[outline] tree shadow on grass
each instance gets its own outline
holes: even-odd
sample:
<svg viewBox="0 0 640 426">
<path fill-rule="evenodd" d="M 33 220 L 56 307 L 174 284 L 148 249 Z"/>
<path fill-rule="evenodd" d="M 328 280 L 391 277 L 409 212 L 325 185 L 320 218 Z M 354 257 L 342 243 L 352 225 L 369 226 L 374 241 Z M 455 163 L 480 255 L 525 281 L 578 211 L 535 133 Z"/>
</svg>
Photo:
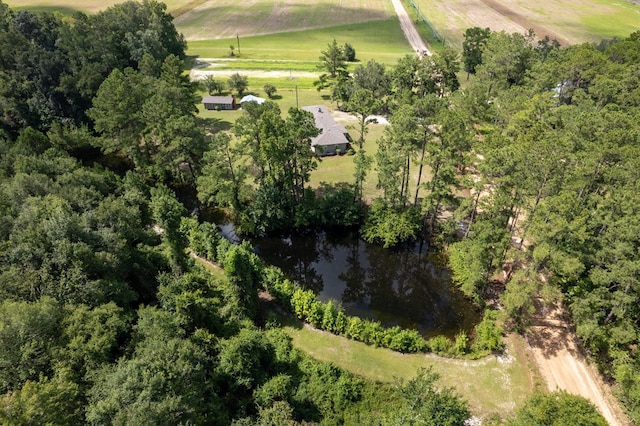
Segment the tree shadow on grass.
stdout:
<svg viewBox="0 0 640 426">
<path fill-rule="evenodd" d="M 207 132 L 214 133 L 222 131 L 227 131 L 231 129 L 233 124 L 229 121 L 224 120 L 217 118 L 204 118 L 200 117 L 198 120 L 200 125 L 205 128 Z"/>
</svg>

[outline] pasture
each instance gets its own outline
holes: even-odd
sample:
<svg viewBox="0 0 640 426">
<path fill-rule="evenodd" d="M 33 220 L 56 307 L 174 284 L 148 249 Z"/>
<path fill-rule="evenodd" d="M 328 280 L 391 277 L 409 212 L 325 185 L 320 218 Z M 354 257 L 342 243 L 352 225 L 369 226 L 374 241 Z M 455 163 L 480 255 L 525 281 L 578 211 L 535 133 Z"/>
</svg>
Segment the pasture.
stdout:
<svg viewBox="0 0 640 426">
<path fill-rule="evenodd" d="M 365 63 L 372 58 L 381 63 L 395 63 L 398 58 L 413 51 L 402 33 L 397 17 L 392 17 L 382 20 L 336 26 L 331 26 L 321 29 L 306 30 L 244 37 L 240 33 L 240 55 L 239 60 L 261 60 L 266 62 L 281 61 L 291 61 L 303 64 L 307 68 L 309 62 L 317 62 L 321 51 L 326 49 L 328 44 L 334 39 L 341 45 L 348 42 L 354 46 L 358 61 Z M 236 47 L 234 54 L 237 54 L 237 40 L 234 34 L 233 38 L 189 41 L 187 53 L 191 56 L 198 56 L 204 58 L 231 58 L 230 44 Z M 282 64 L 281 69 L 287 70 L 293 64 Z M 255 70 L 255 62 L 250 67 Z"/>
<path fill-rule="evenodd" d="M 629 0 L 546 0 L 535 2 L 520 0 L 413 0 L 422 12 L 445 38 L 447 43 L 457 48 L 461 48 L 464 30 L 470 27 L 488 27 L 493 31 L 524 32 L 531 27 L 539 37 L 547 34 L 565 44 L 575 44 L 585 42 L 597 42 L 603 39 L 615 37 L 623 38 L 640 29 L 640 5 Z"/>
</svg>

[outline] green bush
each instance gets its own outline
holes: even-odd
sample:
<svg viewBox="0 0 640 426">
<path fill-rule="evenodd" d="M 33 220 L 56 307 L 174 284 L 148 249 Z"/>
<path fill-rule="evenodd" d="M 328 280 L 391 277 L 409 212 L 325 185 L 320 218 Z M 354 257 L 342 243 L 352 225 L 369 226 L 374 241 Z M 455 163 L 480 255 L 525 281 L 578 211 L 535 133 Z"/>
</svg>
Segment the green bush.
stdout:
<svg viewBox="0 0 640 426">
<path fill-rule="evenodd" d="M 333 301 L 328 301 L 325 306 L 322 321 L 322 329 L 335 333 L 336 333 L 336 321 L 338 313 L 338 309 Z"/>
<path fill-rule="evenodd" d="M 208 222 L 198 223 L 197 218 L 192 217 L 188 218 L 182 218 L 180 226 L 180 233 L 187 239 L 189 247 L 199 256 L 212 261 L 217 261 L 217 247 L 220 241 L 221 237 L 216 225 Z"/>
<path fill-rule="evenodd" d="M 357 317 L 348 317 L 348 323 L 346 331 L 346 336 L 351 338 L 355 340 L 360 340 L 365 326 L 364 322 L 361 318 Z"/>
<path fill-rule="evenodd" d="M 324 304 L 316 300 L 315 299 L 315 295 L 311 292 L 309 292 L 313 295 L 314 299 L 310 304 L 306 319 L 306 322 L 317 328 L 321 328 L 324 314 Z"/>
<path fill-rule="evenodd" d="M 451 341 L 447 337 L 439 335 L 441 336 L 436 336 L 431 338 L 428 342 L 430 350 L 435 353 L 440 354 L 450 354 L 453 346 Z"/>
<path fill-rule="evenodd" d="M 469 341 L 467 334 L 463 331 L 460 332 L 460 333 L 456 335 L 455 339 L 454 348 L 453 348 L 456 354 L 461 355 L 466 354 L 468 349 L 468 339 Z"/>
<path fill-rule="evenodd" d="M 487 309 L 484 314 L 483 320 L 475 327 L 475 338 L 471 348 L 476 352 L 487 351 L 496 351 L 503 348 L 502 338 L 503 332 L 503 328 L 497 324 L 498 311 L 495 310 Z"/>
</svg>

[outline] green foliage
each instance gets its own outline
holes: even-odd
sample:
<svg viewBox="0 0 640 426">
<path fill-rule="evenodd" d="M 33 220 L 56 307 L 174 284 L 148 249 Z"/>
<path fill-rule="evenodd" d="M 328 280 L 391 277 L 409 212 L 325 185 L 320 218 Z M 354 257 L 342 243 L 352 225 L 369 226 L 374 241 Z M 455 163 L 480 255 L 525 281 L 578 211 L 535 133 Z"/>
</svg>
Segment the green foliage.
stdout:
<svg viewBox="0 0 640 426">
<path fill-rule="evenodd" d="M 334 226 L 338 227 L 343 226 L 348 227 L 355 226 L 361 223 L 364 214 L 362 204 L 356 199 L 353 187 L 345 183 L 334 185 L 323 183 L 318 190 L 321 195 L 317 200 L 315 208 L 316 213 L 319 217 L 319 222 L 324 226 L 329 227 Z"/>
<path fill-rule="evenodd" d="M 52 364 L 54 351 L 58 344 L 60 337 L 60 323 L 62 319 L 63 313 L 59 305 L 52 299 L 44 297 L 38 301 L 30 303 L 22 302 L 5 301 L 0 304 L 0 359 L 0 390 L 3 394 L 12 389 L 20 389 L 28 379 L 33 382 L 38 381 L 40 375 L 51 376 L 54 368 Z"/>
<path fill-rule="evenodd" d="M 345 60 L 349 62 L 352 62 L 356 60 L 356 52 L 352 45 L 348 42 L 344 44 L 343 49 Z"/>
<path fill-rule="evenodd" d="M 589 426 L 603 426 L 608 425 L 606 421 L 591 402 L 583 397 L 569 394 L 564 391 L 558 391 L 548 394 L 536 393 L 526 402 L 524 406 L 517 411 L 515 418 L 507 424 L 515 426 L 524 425 L 530 426 L 545 425 L 557 426 L 571 424 Z"/>
<path fill-rule="evenodd" d="M 0 397 L 0 421 L 7 425 L 22 425 L 26 424 L 53 425 L 57 424 L 72 425 L 80 425 L 84 424 L 82 417 L 82 408 L 83 402 L 81 398 L 82 393 L 79 385 L 68 378 L 73 375 L 67 370 L 63 370 L 52 378 L 41 377 L 38 381 L 28 381 L 16 392 L 6 394 Z"/>
<path fill-rule="evenodd" d="M 213 95 L 214 93 L 219 95 L 223 92 L 224 88 L 224 84 L 220 81 L 215 79 L 212 75 L 208 75 L 200 82 L 209 95 Z"/>
<path fill-rule="evenodd" d="M 415 209 L 411 208 L 401 211 L 386 204 L 383 200 L 377 199 L 374 202 L 368 214 L 366 222 L 362 232 L 365 241 L 372 242 L 381 242 L 385 248 L 393 247 L 403 242 L 409 241 L 415 238 L 420 228 L 420 217 L 419 212 Z"/>
<path fill-rule="evenodd" d="M 489 28 L 472 27 L 465 30 L 464 36 L 464 40 L 462 45 L 463 51 L 462 55 L 464 64 L 464 70 L 470 74 L 475 74 L 477 65 L 482 64 L 482 53 L 491 32 Z"/>
<path fill-rule="evenodd" d="M 218 398 L 206 392 L 207 371 L 212 362 L 205 353 L 188 339 L 151 334 L 137 345 L 135 357 L 128 359 L 121 359 L 115 366 L 106 366 L 95 374 L 93 387 L 89 390 L 89 404 L 87 408 L 87 421 L 92 424 L 114 423 L 119 424 L 172 424 L 177 421 L 196 423 L 202 422 L 206 413 L 212 409 L 218 409 L 218 419 L 224 419 L 226 414 L 218 402 Z"/>
<path fill-rule="evenodd" d="M 229 246 L 223 256 L 221 256 L 221 250 L 218 251 L 220 261 L 230 282 L 234 287 L 239 297 L 240 307 L 249 318 L 254 318 L 257 312 L 258 296 L 257 291 L 262 286 L 264 265 L 253 251 L 251 245 L 246 241 L 239 245 L 231 245 L 225 242 L 222 247 Z"/>
<path fill-rule="evenodd" d="M 263 86 L 264 93 L 265 92 L 269 98 L 272 98 L 275 93 L 277 92 L 277 89 L 274 84 L 268 83 Z"/>
<path fill-rule="evenodd" d="M 478 303 L 482 300 L 483 292 L 487 279 L 487 271 L 486 258 L 482 251 L 482 247 L 473 240 L 464 240 L 450 245 L 448 250 L 449 256 L 449 265 L 451 269 L 453 281 L 459 286 L 463 293 Z"/>
<path fill-rule="evenodd" d="M 346 61 L 347 59 L 343 47 L 339 46 L 334 38 L 332 43 L 328 44 L 327 50 L 321 52 L 319 59 L 321 63 L 318 67 L 319 71 L 323 71 L 318 80 L 313 83 L 317 88 L 319 90 L 333 87 L 339 82 L 348 78 L 348 72 L 346 66 Z"/>
<path fill-rule="evenodd" d="M 444 425 L 462 425 L 471 416 L 466 402 L 457 395 L 452 388 L 436 388 L 435 383 L 439 378 L 438 374 L 429 370 L 421 369 L 416 376 L 407 382 L 399 381 L 396 388 L 402 399 L 403 405 L 388 416 L 388 421 L 394 424 L 417 424 L 437 426 Z"/>
<path fill-rule="evenodd" d="M 497 351 L 503 347 L 502 337 L 503 333 L 503 328 L 497 323 L 498 311 L 490 309 L 486 309 L 482 320 L 475 328 L 475 336 L 472 345 L 473 350 L 478 352 L 485 351 Z"/>
<path fill-rule="evenodd" d="M 467 353 L 469 344 L 469 339 L 465 332 L 463 331 L 459 333 L 455 336 L 454 348 L 453 346 L 453 348 L 456 353 L 462 355 L 466 353 Z"/>
<path fill-rule="evenodd" d="M 188 246 L 192 250 L 198 255 L 211 261 L 216 261 L 217 247 L 221 238 L 219 231 L 215 224 L 208 222 L 199 223 L 194 217 L 189 218 L 182 217 L 180 227 L 180 233 L 186 237 Z"/>
<path fill-rule="evenodd" d="M 65 305 L 65 315 L 61 323 L 61 341 L 63 342 L 56 357 L 59 363 L 69 367 L 73 373 L 81 377 L 85 377 L 103 365 L 114 361 L 114 356 L 120 349 L 121 342 L 130 330 L 130 317 L 124 310 L 112 302 L 92 309 L 84 305 Z"/>
<path fill-rule="evenodd" d="M 248 87 L 248 77 L 244 75 L 238 73 L 234 73 L 229 78 L 227 84 L 230 90 L 237 92 L 238 96 L 242 97 L 244 92 Z"/>
<path fill-rule="evenodd" d="M 253 392 L 253 397 L 257 405 L 261 408 L 267 408 L 272 406 L 277 401 L 285 401 L 288 399 L 291 388 L 292 380 L 291 376 L 285 374 L 281 374 L 273 377 L 267 381 Z"/>
<path fill-rule="evenodd" d="M 444 336 L 436 336 L 429 339 L 428 342 L 429 349 L 436 354 L 445 355 L 452 353 L 453 349 L 453 342 Z"/>
</svg>

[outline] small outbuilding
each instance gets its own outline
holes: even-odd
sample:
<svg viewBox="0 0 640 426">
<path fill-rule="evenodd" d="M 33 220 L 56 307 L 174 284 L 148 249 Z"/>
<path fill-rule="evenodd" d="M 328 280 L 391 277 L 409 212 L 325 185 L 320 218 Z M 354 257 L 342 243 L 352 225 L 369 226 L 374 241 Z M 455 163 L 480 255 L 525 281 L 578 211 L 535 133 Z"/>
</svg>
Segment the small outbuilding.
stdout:
<svg viewBox="0 0 640 426">
<path fill-rule="evenodd" d="M 205 96 L 202 101 L 206 110 L 232 110 L 236 108 L 235 98 L 232 96 Z"/>
<path fill-rule="evenodd" d="M 321 130 L 321 133 L 311 141 L 311 149 L 317 154 L 323 156 L 339 154 L 340 152 L 344 153 L 349 148 L 351 139 L 345 127 L 336 123 L 326 107 L 321 105 L 314 106 L 306 106 L 301 109 L 311 112 L 314 115 L 316 127 Z"/>
<path fill-rule="evenodd" d="M 264 103 L 266 99 L 252 95 L 247 95 L 242 98 L 241 97 L 240 103 L 241 105 L 247 102 L 255 102 L 259 104 L 263 104 Z"/>
</svg>

